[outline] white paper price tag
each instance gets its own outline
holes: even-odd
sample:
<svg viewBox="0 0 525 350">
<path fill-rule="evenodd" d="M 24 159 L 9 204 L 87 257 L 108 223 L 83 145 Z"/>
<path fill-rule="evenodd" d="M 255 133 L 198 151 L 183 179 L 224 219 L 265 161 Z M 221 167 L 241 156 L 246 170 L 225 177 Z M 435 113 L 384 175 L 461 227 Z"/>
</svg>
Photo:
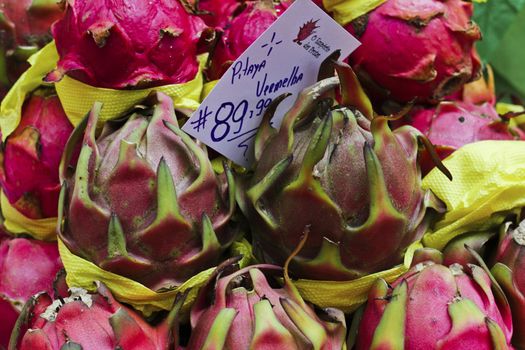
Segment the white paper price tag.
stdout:
<svg viewBox="0 0 525 350">
<path fill-rule="evenodd" d="M 265 111 L 273 99 L 284 93 L 293 94 L 280 104 L 271 125 L 278 128 L 284 115 L 294 102 L 298 93 L 307 87 L 316 82 L 321 63 L 336 50 L 340 50 L 342 59 L 346 57 L 359 46 L 359 42 L 335 21 L 309 0 L 297 0 L 235 61 L 201 105 L 184 126 L 183 130 L 241 166 L 249 167 L 253 160 L 253 146 L 255 135 Z"/>
</svg>

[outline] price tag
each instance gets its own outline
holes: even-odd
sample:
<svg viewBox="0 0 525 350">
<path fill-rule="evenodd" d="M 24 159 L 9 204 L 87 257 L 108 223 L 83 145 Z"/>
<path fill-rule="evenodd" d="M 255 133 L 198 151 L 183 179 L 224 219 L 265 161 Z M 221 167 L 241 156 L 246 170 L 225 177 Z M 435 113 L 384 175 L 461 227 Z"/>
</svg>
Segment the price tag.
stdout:
<svg viewBox="0 0 525 350">
<path fill-rule="evenodd" d="M 336 50 L 340 50 L 342 59 L 346 57 L 359 46 L 359 42 L 310 0 L 296 0 L 230 67 L 198 109 L 184 125 L 183 130 L 241 166 L 249 167 L 253 161 L 253 149 L 254 139 L 265 111 L 273 99 L 284 93 L 293 94 L 280 104 L 272 121 L 272 126 L 278 128 L 285 113 L 293 104 L 299 92 L 316 82 L 321 63 Z"/>
</svg>

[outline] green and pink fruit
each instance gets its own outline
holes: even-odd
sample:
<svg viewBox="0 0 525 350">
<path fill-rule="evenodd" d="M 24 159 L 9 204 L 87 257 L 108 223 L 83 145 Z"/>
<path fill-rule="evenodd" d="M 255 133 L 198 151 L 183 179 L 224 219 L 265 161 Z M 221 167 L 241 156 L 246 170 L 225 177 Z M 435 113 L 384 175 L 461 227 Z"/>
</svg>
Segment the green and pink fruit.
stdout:
<svg viewBox="0 0 525 350">
<path fill-rule="evenodd" d="M 13 133 L 9 135 L 4 143 L 1 151 L 0 178 L 0 184 L 4 193 L 12 206 L 25 216 L 32 219 L 48 218 L 57 216 L 58 199 L 60 191 L 59 174 L 59 166 L 63 151 L 69 137 L 73 130 L 73 126 L 68 119 L 54 90 L 43 88 L 34 92 L 24 103 L 20 123 Z"/>
<path fill-rule="evenodd" d="M 440 100 L 446 96 L 460 89 L 462 85 L 478 77 L 481 64 L 474 47 L 475 42 L 482 37 L 477 25 L 472 22 L 473 5 L 470 1 L 458 0 L 422 0 L 418 1 L 408 0 L 389 0 L 369 13 L 349 23 L 346 27 L 350 32 L 356 35 L 362 44 L 350 57 L 351 64 L 376 99 L 385 100 L 390 99 L 400 102 L 423 102 Z"/>
<path fill-rule="evenodd" d="M 513 316 L 515 333 L 512 342 L 519 349 L 525 348 L 525 221 L 522 221 L 519 226 L 511 229 L 506 225 L 507 230 L 502 235 L 496 258 L 496 263 L 492 270 L 493 275 L 502 287 L 508 298 L 510 303 Z"/>
<path fill-rule="evenodd" d="M 310 233 L 305 246 L 291 262 L 290 271 L 300 278 L 323 280 L 349 280 L 390 268 L 401 263 L 406 249 L 423 235 L 434 212 L 431 208 L 443 212 L 444 206 L 432 193 L 421 188 L 421 174 L 417 160 L 420 141 L 425 139 L 415 128 L 405 127 L 392 132 L 388 126 L 388 118 L 376 117 L 369 121 L 362 113 L 351 106 L 369 106 L 353 72 L 348 65 L 337 65 L 341 82 L 342 104 L 333 108 L 333 100 L 322 96 L 340 86 L 338 78 L 328 78 L 304 90 L 284 118 L 279 130 L 274 130 L 270 123 L 275 106 L 270 108 L 256 137 L 254 172 L 239 200 L 252 228 L 254 249 L 265 262 L 281 265 L 298 245 L 305 229 L 309 227 Z M 364 114 L 371 115 L 370 111 L 363 107 Z"/>
<path fill-rule="evenodd" d="M 96 293 L 90 294 L 81 289 L 73 288 L 69 297 L 54 300 L 48 293 L 40 293 L 29 300 L 17 322 L 17 327 L 12 335 L 9 350 L 62 350 L 66 349 L 89 350 L 176 350 L 178 339 L 176 321 L 180 303 L 175 306 L 166 320 L 156 327 L 152 327 L 137 313 L 116 301 L 108 289 L 102 284 L 97 284 L 98 289 Z"/>
<path fill-rule="evenodd" d="M 33 54 L 46 44 L 52 40 L 50 29 L 52 23 L 59 19 L 63 15 L 63 11 L 56 0 L 0 0 L 0 82 L 1 88 L 0 97 L 3 97 L 9 88 L 30 65 L 25 61 Z"/>
<path fill-rule="evenodd" d="M 491 281 L 489 274 L 481 267 L 474 265 L 463 266 L 456 264 L 447 267 L 441 264 L 441 257 L 439 251 L 427 250 L 416 255 L 412 268 L 391 285 L 381 279 L 376 282 L 369 294 L 368 301 L 362 317 L 357 335 L 356 350 L 395 349 L 487 350 L 498 349 L 512 349 L 510 342 L 513 331 L 512 320 L 508 303 L 499 287 Z"/>
<path fill-rule="evenodd" d="M 144 106 L 140 106 L 126 117 L 106 123 L 100 134 L 95 130 L 102 105 L 96 103 L 88 116 L 77 128 L 70 139 L 61 165 L 63 183 L 59 213 L 60 225 L 59 236 L 72 253 L 94 263 L 103 269 L 130 278 L 154 290 L 177 287 L 196 274 L 217 264 L 222 254 L 237 236 L 230 221 L 235 208 L 235 188 L 232 175 L 228 168 L 223 175 L 216 175 L 204 149 L 179 128 L 171 98 L 161 93 L 152 94 Z M 80 142 L 82 146 L 76 167 L 70 167 L 70 158 L 75 147 Z"/>
<path fill-rule="evenodd" d="M 0 348 L 7 348 L 11 332 L 22 307 L 34 294 L 41 292 L 51 293 L 53 289 L 53 282 L 57 273 L 62 267 L 62 263 L 60 259 L 57 244 L 22 238 L 5 237 L 0 244 Z"/>
<path fill-rule="evenodd" d="M 200 38 L 205 26 L 201 19 L 188 13 L 178 0 L 146 1 L 123 0 L 119 1 L 104 1 L 100 0 L 86 1 L 67 0 L 65 17 L 54 24 L 52 31 L 60 58 L 57 69 L 47 76 L 47 81 L 58 81 L 65 74 L 90 85 L 107 88 L 120 89 L 152 87 L 161 85 L 183 83 L 194 79 L 198 71 L 197 48 Z"/>
<path fill-rule="evenodd" d="M 345 349 L 346 327 L 343 313 L 337 309 L 316 310 L 304 301 L 289 279 L 285 275 L 283 287 L 278 287 L 278 280 L 283 277 L 283 268 L 271 265 L 256 265 L 228 274 L 221 274 L 200 291 L 198 298 L 191 311 L 191 319 L 192 331 L 187 350 L 208 349 L 234 349 L 238 350 L 259 349 L 309 349 L 340 350 Z"/>
</svg>

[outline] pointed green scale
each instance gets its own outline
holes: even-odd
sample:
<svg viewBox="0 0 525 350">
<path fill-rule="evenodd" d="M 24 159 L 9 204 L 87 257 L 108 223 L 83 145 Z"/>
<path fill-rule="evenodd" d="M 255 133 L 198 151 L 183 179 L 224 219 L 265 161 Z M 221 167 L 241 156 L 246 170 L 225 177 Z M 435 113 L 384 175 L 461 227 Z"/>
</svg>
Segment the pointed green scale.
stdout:
<svg viewBox="0 0 525 350">
<path fill-rule="evenodd" d="M 255 304 L 253 308 L 254 313 L 255 327 L 251 344 L 250 349 L 256 350 L 265 345 L 271 348 L 272 344 L 274 348 L 287 349 L 292 349 L 296 348 L 294 337 L 278 320 L 269 301 L 264 299 Z"/>
<path fill-rule="evenodd" d="M 116 257 L 125 257 L 129 255 L 126 249 L 126 241 L 125 234 L 119 219 L 116 215 L 112 214 L 111 217 L 108 229 L 108 258 L 112 259 Z"/>
<path fill-rule="evenodd" d="M 493 348 L 495 350 L 507 350 L 508 348 L 507 342 L 504 334 L 503 331 L 499 325 L 495 322 L 489 318 L 487 317 L 485 320 L 488 329 L 491 336 Z"/>
<path fill-rule="evenodd" d="M 348 64 L 335 61 L 335 67 L 341 82 L 342 105 L 347 106 L 353 106 L 366 116 L 367 119 L 372 120 L 374 116 L 372 104 L 361 85 L 355 73 Z"/>
<path fill-rule="evenodd" d="M 394 289 L 391 300 L 386 307 L 384 312 L 374 334 L 370 350 L 381 350 L 385 349 L 394 350 L 403 350 L 404 348 L 405 336 L 406 310 L 408 298 L 408 285 L 406 281 L 404 281 Z"/>
<path fill-rule="evenodd" d="M 328 271 L 345 271 L 349 274 L 358 276 L 359 272 L 348 269 L 343 263 L 341 259 L 341 252 L 339 243 L 333 242 L 328 239 L 324 236 L 322 243 L 322 245 L 316 257 L 310 260 L 306 260 L 302 262 L 303 265 L 317 268 L 321 266 Z"/>
<path fill-rule="evenodd" d="M 328 336 L 325 330 L 318 321 L 314 320 L 302 307 L 287 299 L 281 298 L 281 304 L 287 315 L 310 342 L 313 350 L 322 350 L 324 346 L 328 341 Z"/>
<path fill-rule="evenodd" d="M 277 108 L 281 102 L 291 95 L 290 93 L 286 93 L 279 96 L 273 100 L 265 112 L 255 138 L 254 145 L 255 159 L 258 161 L 266 145 L 268 140 L 275 136 L 278 131 L 271 126 L 271 121 Z"/>
<path fill-rule="evenodd" d="M 507 266 L 503 264 L 498 262 L 493 267 L 490 272 L 505 291 L 513 291 L 515 288 L 513 280 L 513 273 L 511 269 Z"/>
<path fill-rule="evenodd" d="M 289 156 L 277 163 L 260 182 L 255 185 L 246 192 L 247 196 L 256 210 L 259 214 L 270 227 L 275 230 L 279 227 L 279 223 L 266 212 L 263 208 L 260 202 L 260 199 L 273 185 L 282 175 L 287 169 L 290 165 L 292 161 L 292 156 Z"/>
<path fill-rule="evenodd" d="M 213 228 L 213 225 L 209 217 L 204 213 L 202 220 L 202 252 L 217 251 L 221 249 L 221 245 Z"/>
<path fill-rule="evenodd" d="M 180 137 L 183 142 L 188 148 L 196 157 L 199 164 L 198 168 L 199 170 L 199 174 L 195 181 L 186 189 L 185 194 L 188 194 L 199 190 L 209 177 L 214 175 L 214 171 L 206 153 L 184 132 L 178 127 L 166 121 L 165 125 L 173 132 Z"/>
<path fill-rule="evenodd" d="M 167 217 L 172 217 L 184 225 L 190 226 L 190 225 L 181 214 L 179 208 L 176 190 L 171 172 L 164 158 L 161 158 L 157 171 L 157 216 L 154 224 L 157 224 L 167 219 Z"/>
<path fill-rule="evenodd" d="M 202 350 L 219 350 L 223 349 L 228 335 L 229 330 L 237 313 L 235 309 L 229 308 L 224 308 L 219 312 L 214 321 L 209 331 L 205 342 L 201 349 Z"/>
</svg>

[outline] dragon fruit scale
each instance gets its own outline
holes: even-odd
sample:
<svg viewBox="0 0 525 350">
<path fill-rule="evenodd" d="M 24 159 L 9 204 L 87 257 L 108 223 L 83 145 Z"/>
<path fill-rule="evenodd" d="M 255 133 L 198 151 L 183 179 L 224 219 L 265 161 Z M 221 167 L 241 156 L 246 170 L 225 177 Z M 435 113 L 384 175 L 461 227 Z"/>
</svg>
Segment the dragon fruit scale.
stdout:
<svg viewBox="0 0 525 350">
<path fill-rule="evenodd" d="M 470 1 L 458 0 L 389 0 L 371 12 L 346 25 L 347 30 L 357 36 L 362 44 L 350 57 L 351 64 L 366 85 L 369 92 L 381 100 L 392 100 L 403 103 L 412 101 L 421 102 L 437 101 L 461 88 L 463 84 L 477 78 L 481 67 L 480 60 L 474 48 L 475 42 L 481 38 L 479 27 L 472 21 L 473 5 Z"/>
<path fill-rule="evenodd" d="M 515 333 L 514 331 L 513 343 L 516 348 L 521 349 L 525 348 L 525 255 L 525 221 L 523 221 L 516 227 L 504 231 L 497 251 L 496 259 L 496 263 L 491 270 L 495 278 L 499 282 L 507 296 L 512 309 Z"/>
<path fill-rule="evenodd" d="M 53 282 L 58 271 L 63 267 L 59 255 L 57 244 L 29 239 L 7 237 L 0 244 L 0 348 L 7 348 L 9 338 L 21 309 L 24 304 L 36 293 L 45 291 L 51 293 L 53 286 Z"/>
<path fill-rule="evenodd" d="M 382 279 L 378 280 L 369 293 L 368 301 L 359 325 L 355 350 L 390 349 L 411 349 L 472 350 L 511 349 L 510 341 L 513 331 L 509 305 L 502 291 L 492 282 L 487 272 L 477 265 L 462 266 L 456 263 L 448 267 L 441 264 L 441 257 L 439 251 L 416 252 L 412 268 L 390 286 Z"/>
<path fill-rule="evenodd" d="M 117 89 L 142 88 L 171 84 L 183 83 L 194 79 L 198 71 L 197 49 L 201 34 L 205 28 L 204 22 L 199 18 L 188 14 L 178 0 L 143 1 L 121 0 L 104 1 L 100 0 L 88 1 L 67 0 L 65 16 L 54 24 L 52 30 L 60 58 L 56 69 L 47 76 L 47 81 L 58 81 L 65 74 L 92 86 Z"/>
<path fill-rule="evenodd" d="M 245 186 L 244 195 L 239 196 L 240 205 L 248 218 L 252 229 L 254 250 L 265 262 L 281 265 L 298 245 L 306 227 L 310 228 L 310 234 L 304 247 L 291 263 L 290 270 L 296 277 L 321 280 L 350 280 L 400 264 L 406 248 L 421 237 L 427 226 L 432 213 L 429 209 L 443 210 L 443 204 L 429 191 L 421 190 L 421 174 L 417 163 L 418 141 L 424 138 L 415 128 L 407 127 L 392 132 L 388 126 L 388 118 L 378 116 L 369 122 L 359 111 L 345 106 L 360 104 L 349 100 L 349 96 L 360 95 L 355 76 L 349 65 L 339 64 L 337 69 L 341 80 L 342 106 L 332 108 L 332 99 L 321 97 L 339 86 L 339 79 L 334 77 L 323 80 L 303 91 L 285 116 L 279 130 L 273 129 L 269 123 L 272 115 L 267 114 L 256 137 L 255 150 L 256 164 L 251 178 Z"/>
<path fill-rule="evenodd" d="M 215 174 L 205 151 L 179 129 L 172 101 L 165 93 L 152 94 L 145 105 L 137 109 L 127 117 L 105 124 L 100 136 L 95 137 L 97 120 L 101 105 L 96 103 L 88 117 L 74 132 L 69 142 L 61 165 L 63 184 L 59 212 L 59 236 L 72 253 L 94 263 L 103 269 L 133 279 L 154 290 L 178 286 L 197 273 L 216 265 L 222 253 L 237 236 L 230 221 L 235 208 L 235 188 L 232 175 L 228 168 L 221 176 Z M 71 151 L 80 140 L 85 129 L 82 146 L 76 168 L 71 168 L 69 162 Z"/>
<path fill-rule="evenodd" d="M 71 288 L 69 297 L 59 297 L 55 300 L 47 293 L 40 293 L 29 300 L 17 322 L 17 326 L 12 335 L 9 350 L 63 350 L 67 349 L 100 350 L 120 349 L 125 350 L 173 350 L 178 349 L 177 314 L 180 308 L 180 302 L 175 304 L 173 309 L 164 321 L 155 327 L 151 326 L 135 312 L 115 300 L 109 290 L 103 284 L 97 283 L 97 293 L 90 294 L 80 288 Z"/>
<path fill-rule="evenodd" d="M 307 349 L 340 350 L 345 349 L 346 326 L 343 313 L 336 309 L 316 310 L 305 302 L 285 274 L 285 287 L 275 287 L 277 278 L 283 278 L 283 268 L 272 265 L 254 265 L 232 273 L 220 275 L 200 291 L 196 302 L 191 311 L 192 332 L 186 350 L 209 349 L 246 350 L 251 349 Z"/>
<path fill-rule="evenodd" d="M 1 153 L 2 159 L 0 166 L 0 185 L 9 202 L 18 212 L 31 219 L 38 219 L 56 217 L 60 190 L 59 175 L 59 164 L 65 146 L 73 128 L 63 109 L 59 99 L 54 90 L 50 88 L 39 88 L 24 103 L 20 122 L 14 132 L 8 136 L 2 147 Z"/>
</svg>

